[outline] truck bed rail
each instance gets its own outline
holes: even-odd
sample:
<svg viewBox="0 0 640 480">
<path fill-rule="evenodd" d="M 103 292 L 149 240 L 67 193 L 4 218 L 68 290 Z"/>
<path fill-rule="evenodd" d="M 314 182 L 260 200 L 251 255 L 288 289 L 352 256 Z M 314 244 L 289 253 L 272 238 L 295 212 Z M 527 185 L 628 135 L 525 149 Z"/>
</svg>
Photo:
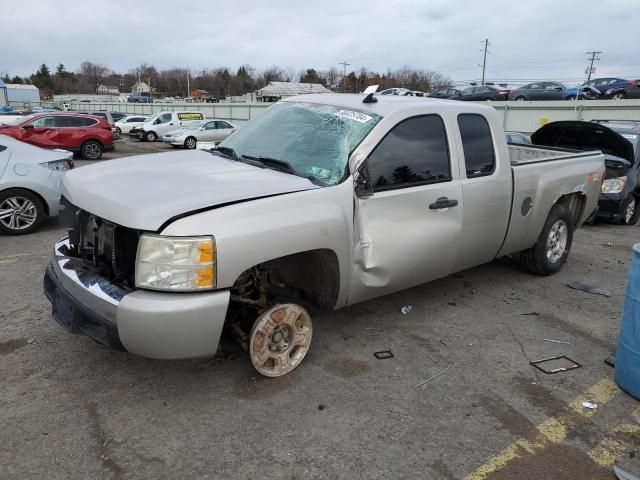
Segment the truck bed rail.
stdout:
<svg viewBox="0 0 640 480">
<path fill-rule="evenodd" d="M 508 144 L 509 156 L 511 165 L 514 166 L 525 164 L 558 160 L 566 158 L 575 158 L 583 156 L 591 156 L 600 153 L 599 151 L 583 151 L 559 148 L 534 145 Z"/>
</svg>

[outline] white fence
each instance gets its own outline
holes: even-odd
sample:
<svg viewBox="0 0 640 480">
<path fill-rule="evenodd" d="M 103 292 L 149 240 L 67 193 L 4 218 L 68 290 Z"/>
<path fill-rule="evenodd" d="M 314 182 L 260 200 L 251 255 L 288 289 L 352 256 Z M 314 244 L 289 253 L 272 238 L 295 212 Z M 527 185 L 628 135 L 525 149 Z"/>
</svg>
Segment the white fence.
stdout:
<svg viewBox="0 0 640 480">
<path fill-rule="evenodd" d="M 583 120 L 587 121 L 595 119 L 640 120 L 640 100 L 621 100 L 617 101 L 595 100 L 587 101 L 482 102 L 495 108 L 502 115 L 504 130 L 532 133 L 545 123 L 561 120 Z M 150 114 L 162 111 L 173 111 L 178 110 L 201 111 L 208 117 L 224 119 L 245 121 L 254 117 L 272 104 L 268 103 L 224 103 L 218 104 L 196 103 L 154 103 L 150 104 L 138 103 L 103 102 L 81 102 L 72 104 L 72 109 L 83 110 L 104 110 L 117 111 L 130 114 Z M 51 102 L 41 102 L 40 105 L 31 104 L 30 106 L 62 106 Z M 12 104 L 17 108 L 25 108 L 22 104 Z"/>
</svg>

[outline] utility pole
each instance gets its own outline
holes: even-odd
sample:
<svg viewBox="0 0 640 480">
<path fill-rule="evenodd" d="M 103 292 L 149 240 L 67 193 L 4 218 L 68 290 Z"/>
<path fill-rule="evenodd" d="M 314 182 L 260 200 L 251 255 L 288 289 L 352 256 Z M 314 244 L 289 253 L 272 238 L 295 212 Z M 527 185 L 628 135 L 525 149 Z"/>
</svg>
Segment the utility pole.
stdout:
<svg viewBox="0 0 640 480">
<path fill-rule="evenodd" d="M 596 56 L 604 52 L 600 51 L 592 51 L 588 52 L 585 52 L 586 55 L 590 55 L 589 62 L 589 68 L 588 66 L 585 72 L 587 75 L 587 80 L 585 81 L 589 82 L 591 78 L 591 76 L 595 71 L 595 69 L 593 65 L 595 61 L 599 61 L 601 59 L 600 58 Z"/>
<path fill-rule="evenodd" d="M 187 94 L 186 98 L 189 98 L 190 96 L 190 74 L 189 69 L 188 67 L 186 71 L 187 75 Z"/>
<path fill-rule="evenodd" d="M 343 87 L 342 89 L 344 94 L 346 86 L 345 80 L 346 76 L 346 72 L 347 66 L 350 66 L 351 64 L 345 61 L 338 63 L 342 65 L 343 65 Z"/>
<path fill-rule="evenodd" d="M 483 52 L 484 50 L 483 57 L 482 72 L 482 76 L 481 85 L 485 85 L 485 78 L 486 64 L 488 49 L 489 44 L 489 40 L 485 39 L 483 43 L 484 43 L 484 47 Z"/>
</svg>

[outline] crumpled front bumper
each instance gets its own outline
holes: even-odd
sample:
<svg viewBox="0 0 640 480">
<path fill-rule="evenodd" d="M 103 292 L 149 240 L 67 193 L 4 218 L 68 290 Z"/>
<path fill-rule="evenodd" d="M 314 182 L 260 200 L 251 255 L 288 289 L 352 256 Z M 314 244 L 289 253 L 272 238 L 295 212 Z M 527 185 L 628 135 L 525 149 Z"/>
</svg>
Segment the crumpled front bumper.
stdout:
<svg viewBox="0 0 640 480">
<path fill-rule="evenodd" d="M 67 237 L 56 243 L 53 256 L 46 270 L 44 278 L 44 290 L 52 305 L 52 316 L 63 328 L 75 333 L 85 333 L 100 343 L 146 357 L 161 359 L 175 359 L 211 356 L 216 353 L 229 302 L 230 294 L 228 290 L 192 293 L 169 293 L 140 290 L 126 290 L 110 282 L 96 273 L 91 263 L 69 255 L 69 242 Z"/>
</svg>

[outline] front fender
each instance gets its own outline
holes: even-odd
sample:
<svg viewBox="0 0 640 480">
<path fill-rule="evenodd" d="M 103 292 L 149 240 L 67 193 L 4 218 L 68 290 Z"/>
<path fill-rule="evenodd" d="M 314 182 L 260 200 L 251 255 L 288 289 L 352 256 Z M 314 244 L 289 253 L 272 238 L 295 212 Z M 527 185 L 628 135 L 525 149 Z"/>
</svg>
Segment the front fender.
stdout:
<svg viewBox="0 0 640 480">
<path fill-rule="evenodd" d="M 218 273 L 217 279 L 218 288 L 230 288 L 242 272 L 254 266 L 268 261 L 297 253 L 315 250 L 331 250 L 338 259 L 340 274 L 340 287 L 336 307 L 346 304 L 351 263 L 353 219 L 353 183 L 350 177 L 340 185 L 280 195 L 238 203 L 191 215 L 175 221 L 162 230 L 162 235 L 213 235 L 216 240 Z"/>
</svg>

